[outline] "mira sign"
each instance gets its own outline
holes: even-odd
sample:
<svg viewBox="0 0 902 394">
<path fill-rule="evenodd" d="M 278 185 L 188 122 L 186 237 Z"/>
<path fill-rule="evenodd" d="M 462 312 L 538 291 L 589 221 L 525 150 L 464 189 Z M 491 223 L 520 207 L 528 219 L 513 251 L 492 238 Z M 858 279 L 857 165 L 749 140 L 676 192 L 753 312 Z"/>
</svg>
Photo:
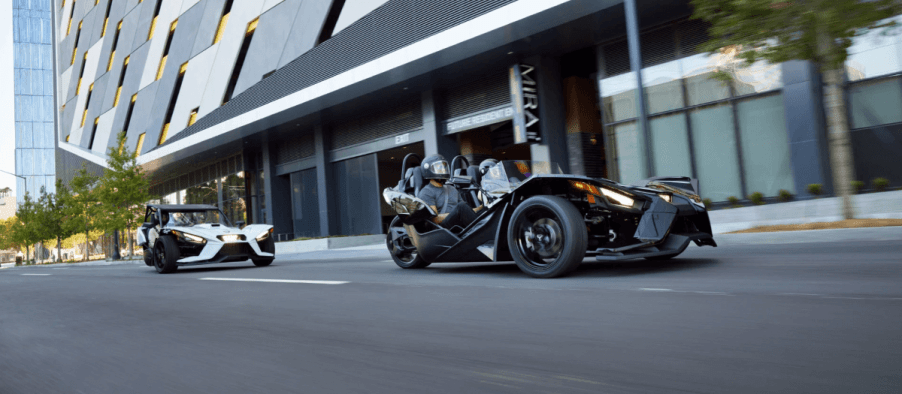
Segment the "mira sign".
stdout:
<svg viewBox="0 0 902 394">
<path fill-rule="evenodd" d="M 539 103 L 538 90 L 534 66 L 519 64 L 511 67 L 509 71 L 511 91 L 511 98 L 514 105 L 513 125 L 514 143 L 519 144 L 525 143 L 540 142 L 540 120 L 538 116 Z"/>
</svg>

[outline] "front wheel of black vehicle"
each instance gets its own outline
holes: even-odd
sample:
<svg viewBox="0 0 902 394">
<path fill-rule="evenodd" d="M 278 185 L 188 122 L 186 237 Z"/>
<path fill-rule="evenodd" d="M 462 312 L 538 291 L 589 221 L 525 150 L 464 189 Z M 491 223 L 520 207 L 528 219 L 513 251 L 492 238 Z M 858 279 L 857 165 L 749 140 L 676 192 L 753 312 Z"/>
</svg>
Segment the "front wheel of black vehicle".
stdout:
<svg viewBox="0 0 902 394">
<path fill-rule="evenodd" d="M 154 265 L 157 272 L 163 274 L 175 272 L 178 268 L 177 261 L 179 258 L 180 253 L 175 239 L 169 236 L 163 236 L 158 238 L 154 248 Z"/>
<path fill-rule="evenodd" d="M 583 260 L 586 252 L 588 236 L 584 221 L 576 207 L 565 199 L 554 196 L 535 196 L 526 200 L 513 212 L 508 229 L 508 243 L 510 251 L 519 268 L 528 275 L 539 278 L 552 278 L 566 275 L 573 271 Z"/>
<path fill-rule="evenodd" d="M 386 241 L 387 247 L 396 265 L 404 269 L 418 269 L 427 267 L 431 264 L 423 260 L 418 254 L 415 246 L 411 243 L 410 238 L 405 229 L 402 225 L 399 218 L 395 217 L 390 225 Z"/>
<path fill-rule="evenodd" d="M 273 238 L 270 235 L 266 240 L 257 242 L 262 252 L 271 253 L 275 256 L 275 247 Z M 261 258 L 252 260 L 255 266 L 259 267 L 263 267 L 268 266 L 274 261 L 274 257 L 270 258 Z"/>
</svg>

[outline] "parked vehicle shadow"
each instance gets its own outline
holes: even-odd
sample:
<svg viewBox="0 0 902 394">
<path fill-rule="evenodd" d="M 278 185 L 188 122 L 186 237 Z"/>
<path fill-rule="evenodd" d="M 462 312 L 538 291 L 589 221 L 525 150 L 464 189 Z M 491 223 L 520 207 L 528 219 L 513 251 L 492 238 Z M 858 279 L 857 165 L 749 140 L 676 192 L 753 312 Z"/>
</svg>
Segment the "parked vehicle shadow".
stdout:
<svg viewBox="0 0 902 394">
<path fill-rule="evenodd" d="M 720 263 L 718 259 L 700 258 L 678 258 L 669 260 L 657 261 L 643 260 L 631 260 L 620 262 L 597 262 L 592 258 L 588 258 L 568 277 L 609 277 L 643 275 L 671 272 L 696 270 L 714 267 Z M 525 275 L 519 269 L 514 262 L 502 262 L 496 264 L 462 265 L 445 266 L 441 264 L 432 265 L 427 270 L 440 270 L 449 274 L 492 274 L 512 277 Z"/>
</svg>

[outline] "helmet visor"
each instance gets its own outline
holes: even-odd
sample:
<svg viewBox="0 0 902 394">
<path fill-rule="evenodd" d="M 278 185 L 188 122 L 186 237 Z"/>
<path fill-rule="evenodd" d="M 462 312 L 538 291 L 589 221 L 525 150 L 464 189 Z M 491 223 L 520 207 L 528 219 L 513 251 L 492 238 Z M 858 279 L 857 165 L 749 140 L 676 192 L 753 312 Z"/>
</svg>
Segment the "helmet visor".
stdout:
<svg viewBox="0 0 902 394">
<path fill-rule="evenodd" d="M 438 161 L 431 163 L 429 170 L 437 175 L 450 175 L 449 169 L 449 165 L 447 161 Z"/>
</svg>

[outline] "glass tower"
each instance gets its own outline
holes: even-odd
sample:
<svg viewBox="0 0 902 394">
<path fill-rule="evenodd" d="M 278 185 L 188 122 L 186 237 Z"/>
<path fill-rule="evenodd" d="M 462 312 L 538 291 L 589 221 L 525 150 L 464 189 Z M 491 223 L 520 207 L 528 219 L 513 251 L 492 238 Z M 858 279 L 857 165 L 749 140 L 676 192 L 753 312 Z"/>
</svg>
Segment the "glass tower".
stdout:
<svg viewBox="0 0 902 394">
<path fill-rule="evenodd" d="M 26 192 L 36 199 L 42 187 L 46 187 L 48 193 L 55 193 L 55 154 L 54 137 L 53 70 L 51 12 L 51 0 L 13 0 L 14 93 L 15 97 L 15 147 L 16 173 L 27 178 L 27 182 L 17 177 L 17 200 L 21 203 Z"/>
</svg>

